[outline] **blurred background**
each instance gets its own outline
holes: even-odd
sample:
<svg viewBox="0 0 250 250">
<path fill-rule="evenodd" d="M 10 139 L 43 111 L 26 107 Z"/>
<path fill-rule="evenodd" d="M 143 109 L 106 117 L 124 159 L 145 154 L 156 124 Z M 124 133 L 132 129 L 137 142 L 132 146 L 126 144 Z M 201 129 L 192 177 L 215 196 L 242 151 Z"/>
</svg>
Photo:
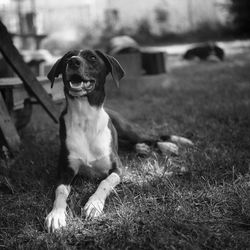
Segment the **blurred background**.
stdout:
<svg viewBox="0 0 250 250">
<path fill-rule="evenodd" d="M 82 0 L 78 1 L 64 0 L 45 0 L 41 1 L 33 0 L 0 0 L 0 16 L 1 20 L 12 34 L 17 47 L 21 49 L 45 49 L 53 55 L 57 55 L 62 53 L 71 48 L 82 47 L 105 47 L 110 38 L 119 35 L 127 35 L 135 39 L 140 45 L 171 44 L 175 43 L 194 42 L 207 40 L 230 39 L 237 37 L 245 38 L 250 34 L 250 28 L 249 1 L 245 0 L 211 0 L 207 1 L 199 0 L 180 0 L 176 1 L 168 0 L 139 0 L 135 1 L 131 0 Z"/>
<path fill-rule="evenodd" d="M 208 1 L 196 0 L 180 0 L 176 1 L 168 0 L 136 0 L 85 0 L 77 1 L 63 0 L 45 1 L 29 0 L 0 0 L 0 20 L 5 24 L 12 36 L 14 43 L 24 57 L 25 62 L 31 66 L 36 75 L 46 75 L 52 64 L 69 49 L 100 48 L 112 54 L 116 54 L 125 46 L 143 51 L 152 51 L 152 48 L 170 55 L 183 55 L 192 43 L 205 42 L 209 43 L 231 41 L 248 38 L 250 33 L 250 5 L 248 0 L 212 0 Z M 227 43 L 220 45 L 230 53 L 235 46 Z M 5 73 L 0 72 L 1 77 L 12 76 L 10 71 L 7 75 L 5 67 L 1 67 Z M 112 42 L 113 37 L 123 38 Z M 4 64 L 0 54 L 0 65 Z M 183 46 L 175 46 L 181 44 Z"/>
</svg>

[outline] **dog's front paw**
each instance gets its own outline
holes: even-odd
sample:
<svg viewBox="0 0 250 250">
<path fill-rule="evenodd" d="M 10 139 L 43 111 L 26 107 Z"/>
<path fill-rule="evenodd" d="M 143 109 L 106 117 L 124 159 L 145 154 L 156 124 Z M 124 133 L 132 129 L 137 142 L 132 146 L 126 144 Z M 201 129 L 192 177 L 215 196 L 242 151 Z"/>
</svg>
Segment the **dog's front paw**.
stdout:
<svg viewBox="0 0 250 250">
<path fill-rule="evenodd" d="M 62 227 L 66 226 L 66 213 L 65 209 L 53 209 L 48 215 L 45 220 L 45 226 L 47 229 L 49 233 L 54 231 Z"/>
<path fill-rule="evenodd" d="M 104 204 L 104 200 L 102 200 L 94 196 L 91 196 L 88 201 L 84 207 L 84 211 L 86 216 L 86 219 L 90 219 L 90 220 L 95 218 L 99 216 L 103 213 Z"/>
</svg>

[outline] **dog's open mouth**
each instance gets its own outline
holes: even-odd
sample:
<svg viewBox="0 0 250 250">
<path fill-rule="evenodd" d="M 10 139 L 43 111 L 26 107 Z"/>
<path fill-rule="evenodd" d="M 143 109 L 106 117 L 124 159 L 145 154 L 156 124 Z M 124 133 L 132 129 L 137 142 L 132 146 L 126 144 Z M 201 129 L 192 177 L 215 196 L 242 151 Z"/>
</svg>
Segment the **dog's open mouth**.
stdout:
<svg viewBox="0 0 250 250">
<path fill-rule="evenodd" d="M 68 83 L 68 90 L 70 95 L 78 97 L 79 96 L 83 96 L 88 94 L 94 90 L 95 86 L 96 81 L 94 79 L 88 78 L 84 78 L 78 75 L 72 75 L 69 80 Z"/>
</svg>

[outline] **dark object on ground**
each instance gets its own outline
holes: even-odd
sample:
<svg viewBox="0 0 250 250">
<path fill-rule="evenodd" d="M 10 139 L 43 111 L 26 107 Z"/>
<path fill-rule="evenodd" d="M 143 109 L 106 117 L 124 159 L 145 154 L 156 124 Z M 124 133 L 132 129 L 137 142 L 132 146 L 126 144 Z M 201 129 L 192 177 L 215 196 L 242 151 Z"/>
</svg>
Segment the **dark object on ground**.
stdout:
<svg viewBox="0 0 250 250">
<path fill-rule="evenodd" d="M 128 36 L 116 36 L 110 40 L 107 48 L 107 52 L 112 55 L 118 56 L 119 61 L 122 63 L 125 59 L 124 68 L 127 75 L 133 75 L 137 72 L 140 73 L 144 72 L 145 74 L 150 75 L 166 73 L 165 56 L 166 54 L 162 52 L 141 51 L 138 43 L 132 38 Z M 137 63 L 140 63 L 141 70 L 136 69 Z M 127 62 L 127 58 L 124 57 L 128 55 L 129 64 Z M 135 68 L 135 71 L 131 69 Z"/>
<path fill-rule="evenodd" d="M 142 52 L 142 66 L 146 74 L 150 75 L 166 73 L 165 56 L 167 55 L 163 52 Z"/>
<path fill-rule="evenodd" d="M 214 55 L 215 56 L 220 60 L 223 61 L 224 59 L 224 54 L 225 56 L 224 50 L 217 45 L 215 44 L 206 43 L 198 46 L 193 47 L 187 50 L 185 54 L 183 55 L 183 59 L 190 60 L 195 59 L 193 58 L 198 58 L 201 60 L 207 60 L 210 56 Z"/>
</svg>

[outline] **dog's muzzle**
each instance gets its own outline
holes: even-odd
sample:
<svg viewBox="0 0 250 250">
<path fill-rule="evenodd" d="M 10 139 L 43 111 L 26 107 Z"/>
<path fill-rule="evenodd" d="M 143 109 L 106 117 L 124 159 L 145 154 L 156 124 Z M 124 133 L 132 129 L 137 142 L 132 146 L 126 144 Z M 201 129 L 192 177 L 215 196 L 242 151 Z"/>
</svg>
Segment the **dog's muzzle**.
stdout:
<svg viewBox="0 0 250 250">
<path fill-rule="evenodd" d="M 96 81 L 93 79 L 83 79 L 80 81 L 76 81 L 70 80 L 68 83 L 68 87 L 67 85 L 69 95 L 73 96 L 74 97 L 86 96 L 87 95 L 93 91 L 95 87 Z"/>
</svg>

